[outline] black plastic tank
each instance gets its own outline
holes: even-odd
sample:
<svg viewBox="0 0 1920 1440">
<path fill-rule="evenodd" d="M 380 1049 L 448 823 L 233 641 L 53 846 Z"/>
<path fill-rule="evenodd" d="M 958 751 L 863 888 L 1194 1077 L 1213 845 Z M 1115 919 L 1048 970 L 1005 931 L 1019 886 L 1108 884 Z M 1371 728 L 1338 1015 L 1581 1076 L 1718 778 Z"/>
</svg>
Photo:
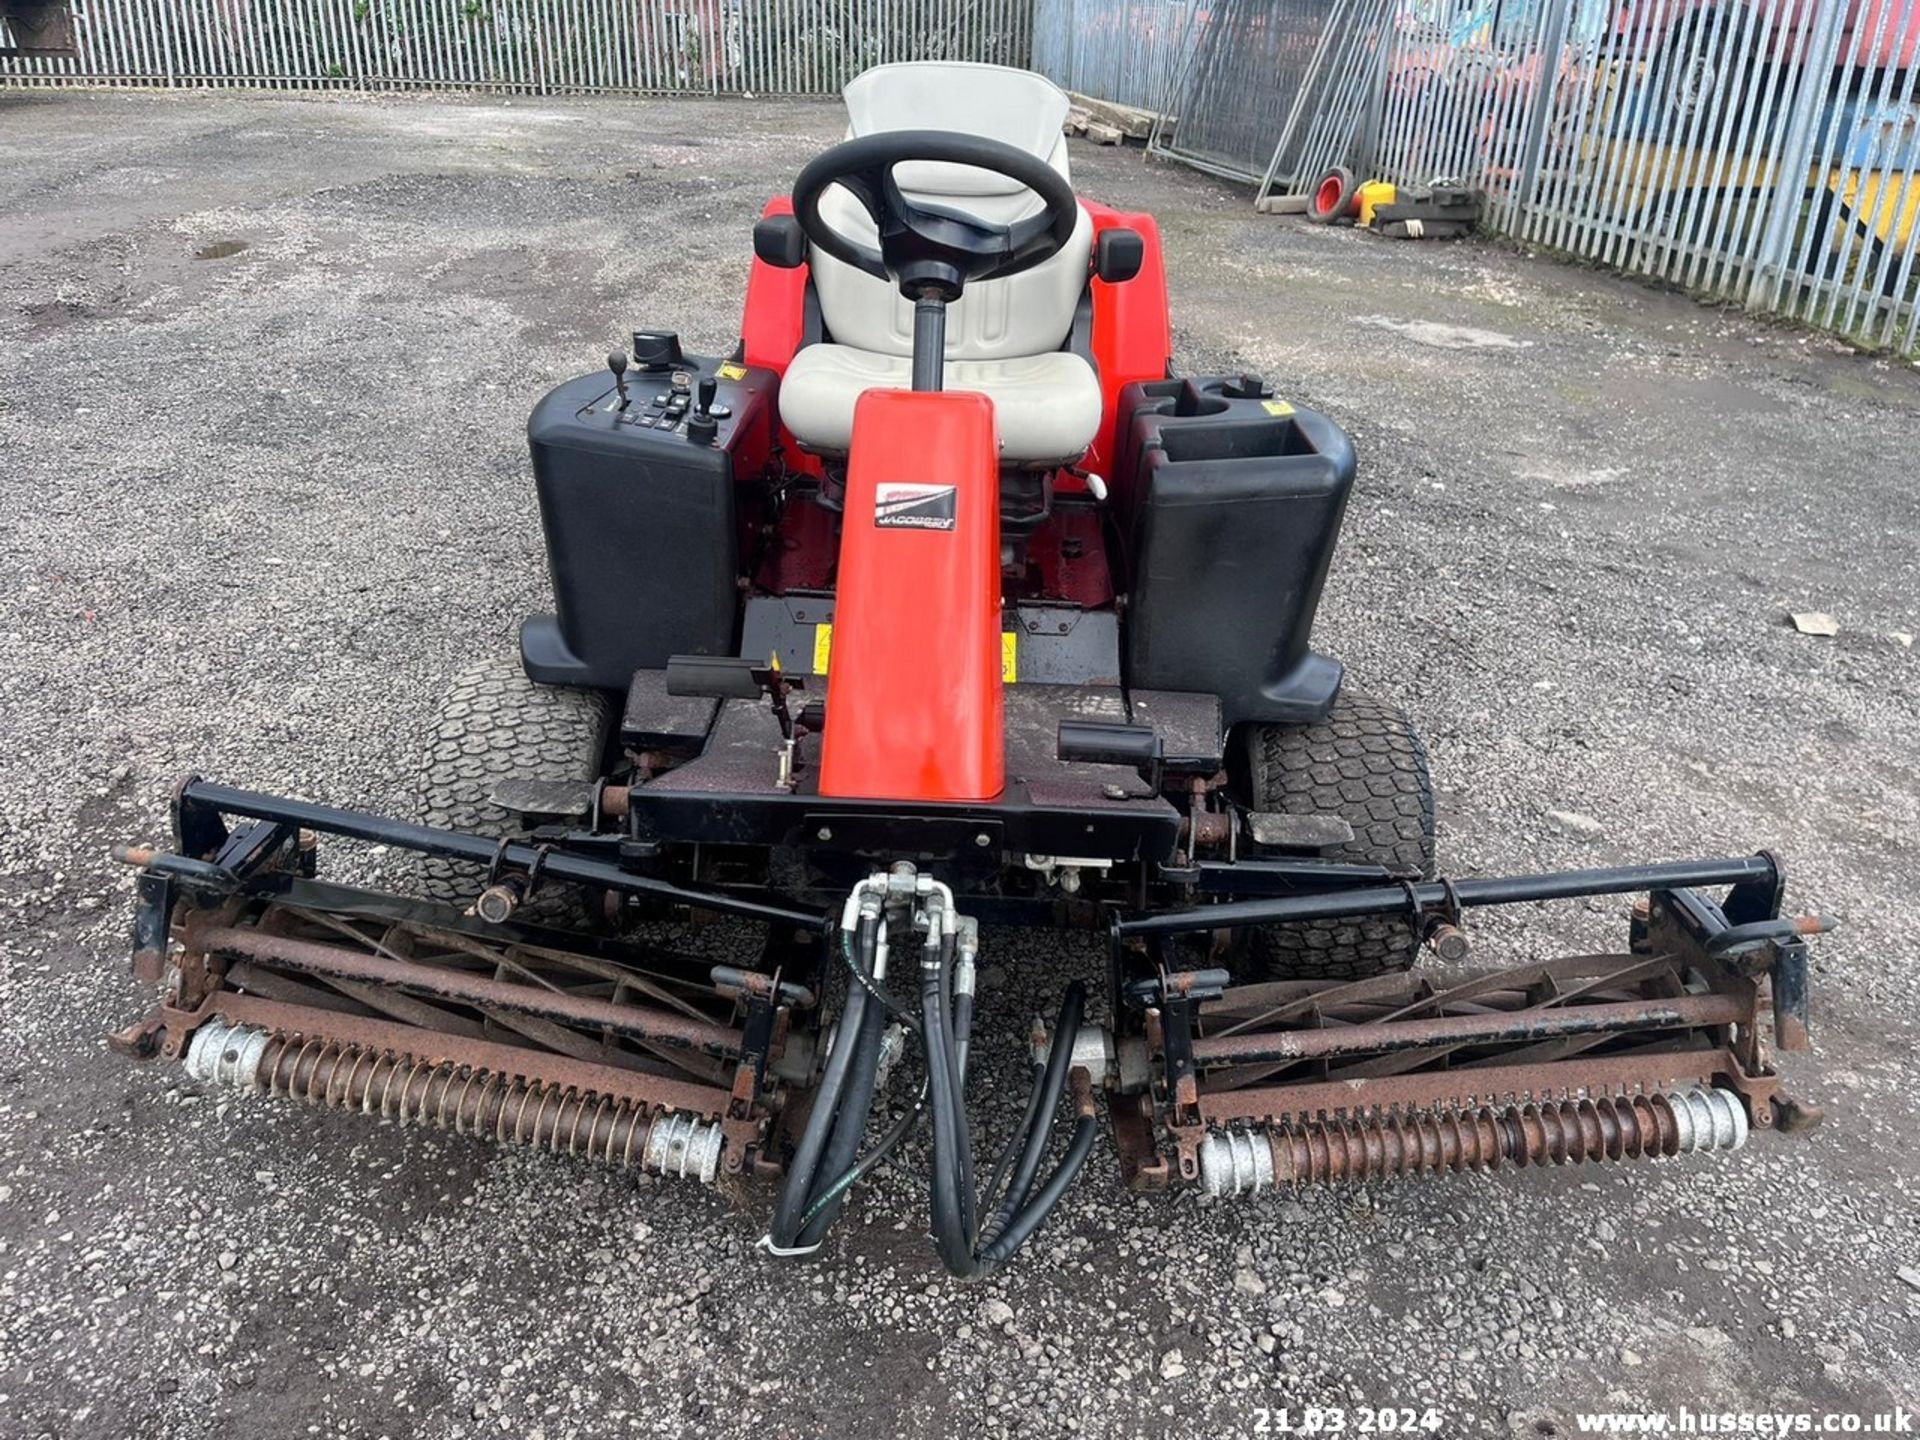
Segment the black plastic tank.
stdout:
<svg viewBox="0 0 1920 1440">
<path fill-rule="evenodd" d="M 1249 721 L 1308 723 L 1326 716 L 1343 676 L 1338 662 L 1310 651 L 1311 630 L 1354 478 L 1355 458 L 1348 436 L 1325 416 L 1276 398 L 1253 377 L 1215 377 L 1128 386 L 1121 399 L 1122 441 L 1112 494 L 1131 558 L 1131 598 L 1126 613 L 1126 676 L 1131 687 L 1216 694 L 1226 725 Z"/>
<path fill-rule="evenodd" d="M 607 370 L 563 383 L 539 402 L 529 421 L 529 441 L 555 601 L 554 613 L 529 617 L 520 630 L 523 666 L 536 682 L 625 691 L 636 669 L 659 669 L 674 654 L 733 655 L 738 625 L 736 482 L 758 475 L 769 447 L 772 372 L 688 356 L 670 369 L 628 371 L 625 409 Z M 725 410 L 710 441 L 689 425 L 701 376 L 717 380 L 715 410 Z"/>
</svg>

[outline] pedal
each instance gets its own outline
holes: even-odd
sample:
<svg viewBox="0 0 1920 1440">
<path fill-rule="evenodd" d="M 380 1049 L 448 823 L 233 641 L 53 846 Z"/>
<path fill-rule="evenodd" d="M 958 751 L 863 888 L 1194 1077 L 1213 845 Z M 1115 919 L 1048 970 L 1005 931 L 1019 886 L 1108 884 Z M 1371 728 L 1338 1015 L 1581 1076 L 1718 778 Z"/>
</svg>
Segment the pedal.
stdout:
<svg viewBox="0 0 1920 1440">
<path fill-rule="evenodd" d="M 1254 842 L 1268 848 L 1319 851 L 1350 843 L 1356 838 L 1351 823 L 1336 815 L 1303 815 L 1257 811 L 1247 814 L 1248 828 Z"/>
<path fill-rule="evenodd" d="M 595 787 L 594 783 L 550 780 L 533 777 L 508 777 L 497 782 L 490 795 L 491 802 L 532 824 L 566 821 L 585 821 L 592 817 Z"/>
</svg>

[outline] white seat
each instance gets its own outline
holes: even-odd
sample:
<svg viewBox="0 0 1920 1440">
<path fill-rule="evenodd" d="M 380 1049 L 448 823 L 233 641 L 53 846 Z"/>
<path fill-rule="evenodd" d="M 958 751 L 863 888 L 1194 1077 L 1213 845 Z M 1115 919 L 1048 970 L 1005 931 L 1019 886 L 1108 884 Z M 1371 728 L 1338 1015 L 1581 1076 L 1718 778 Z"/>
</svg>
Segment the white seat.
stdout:
<svg viewBox="0 0 1920 1440">
<path fill-rule="evenodd" d="M 994 403 L 1003 463 L 1019 466 L 1057 465 L 1080 459 L 1098 429 L 1103 404 L 1098 378 L 1089 361 L 1063 349 L 1088 277 L 1093 225 L 1083 208 L 1070 243 L 1050 259 L 1018 275 L 970 284 L 947 312 L 945 388 L 983 392 Z M 808 258 L 829 342 L 804 347 L 795 355 L 780 386 L 782 421 L 805 448 L 843 455 L 851 442 L 853 405 L 867 388 L 909 388 L 913 308 L 895 286 L 814 249 Z M 1063 125 L 1068 106 L 1066 96 L 1044 76 L 1005 67 L 943 61 L 880 66 L 857 77 L 844 91 L 853 137 L 897 129 L 930 128 L 984 136 L 1027 150 L 1069 175 Z M 908 198 L 951 207 L 991 222 L 1006 223 L 1037 212 L 1042 202 L 1018 182 L 974 167 L 915 161 L 898 167 L 895 176 Z M 835 186 L 822 197 L 820 212 L 828 224 L 857 243 L 878 248 L 874 222 L 843 188 Z"/>
<path fill-rule="evenodd" d="M 1022 466 L 1057 465 L 1080 459 L 1096 433 L 1102 413 L 1102 394 L 1092 367 L 1078 355 L 1054 351 L 1002 360 L 948 360 L 944 373 L 947 390 L 983 392 L 993 403 L 1003 462 Z M 790 430 L 810 449 L 838 454 L 850 449 L 855 401 L 867 388 L 910 388 L 911 358 L 877 353 L 836 344 L 815 344 L 799 351 L 780 385 L 781 412 Z"/>
</svg>

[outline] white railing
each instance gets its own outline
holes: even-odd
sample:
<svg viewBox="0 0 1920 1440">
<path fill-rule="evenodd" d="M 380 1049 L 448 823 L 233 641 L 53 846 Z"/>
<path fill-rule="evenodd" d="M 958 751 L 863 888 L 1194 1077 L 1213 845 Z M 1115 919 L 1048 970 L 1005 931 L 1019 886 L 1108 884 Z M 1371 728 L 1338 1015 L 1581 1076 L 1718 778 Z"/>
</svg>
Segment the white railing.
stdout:
<svg viewBox="0 0 1920 1440">
<path fill-rule="evenodd" d="M 1592 0 L 1209 0 L 1195 12 L 1170 79 L 1164 58 L 1146 57 L 1119 84 L 1153 81 L 1170 120 L 1157 147 L 1216 172 L 1258 181 L 1258 196 L 1301 192 L 1332 164 L 1406 184 L 1458 179 L 1487 191 L 1489 228 L 1554 250 L 1829 329 L 1864 344 L 1913 353 L 1920 345 L 1920 0 L 1716 0 L 1710 4 Z M 1103 12 L 1120 23 L 1142 0 L 1037 0 L 1036 33 L 1044 36 L 1067 6 L 1084 30 Z M 1038 44 L 1035 63 L 1046 65 L 1056 49 Z"/>
<path fill-rule="evenodd" d="M 1028 65 L 1033 33 L 1032 0 L 75 0 L 76 57 L 53 59 L 0 59 L 0 85 L 232 86 L 283 89 L 461 89 L 553 94 L 584 93 L 832 94 L 862 69 L 896 59 L 962 59 Z"/>
</svg>

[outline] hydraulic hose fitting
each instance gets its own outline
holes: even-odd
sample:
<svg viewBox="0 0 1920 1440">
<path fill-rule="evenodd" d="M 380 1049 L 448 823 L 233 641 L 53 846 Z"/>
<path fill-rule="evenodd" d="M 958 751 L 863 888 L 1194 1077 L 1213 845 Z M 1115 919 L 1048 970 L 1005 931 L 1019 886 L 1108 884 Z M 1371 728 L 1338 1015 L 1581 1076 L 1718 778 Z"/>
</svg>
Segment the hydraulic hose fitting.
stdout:
<svg viewBox="0 0 1920 1440">
<path fill-rule="evenodd" d="M 969 916 L 960 916 L 955 919 L 956 953 L 954 972 L 954 993 L 972 995 L 976 992 L 977 962 L 980 944 L 979 926 L 977 920 Z"/>
<path fill-rule="evenodd" d="M 879 919 L 888 891 L 888 876 L 877 872 L 854 886 L 850 891 L 842 909 L 840 929 L 850 935 L 856 931 L 862 918 Z"/>
</svg>

